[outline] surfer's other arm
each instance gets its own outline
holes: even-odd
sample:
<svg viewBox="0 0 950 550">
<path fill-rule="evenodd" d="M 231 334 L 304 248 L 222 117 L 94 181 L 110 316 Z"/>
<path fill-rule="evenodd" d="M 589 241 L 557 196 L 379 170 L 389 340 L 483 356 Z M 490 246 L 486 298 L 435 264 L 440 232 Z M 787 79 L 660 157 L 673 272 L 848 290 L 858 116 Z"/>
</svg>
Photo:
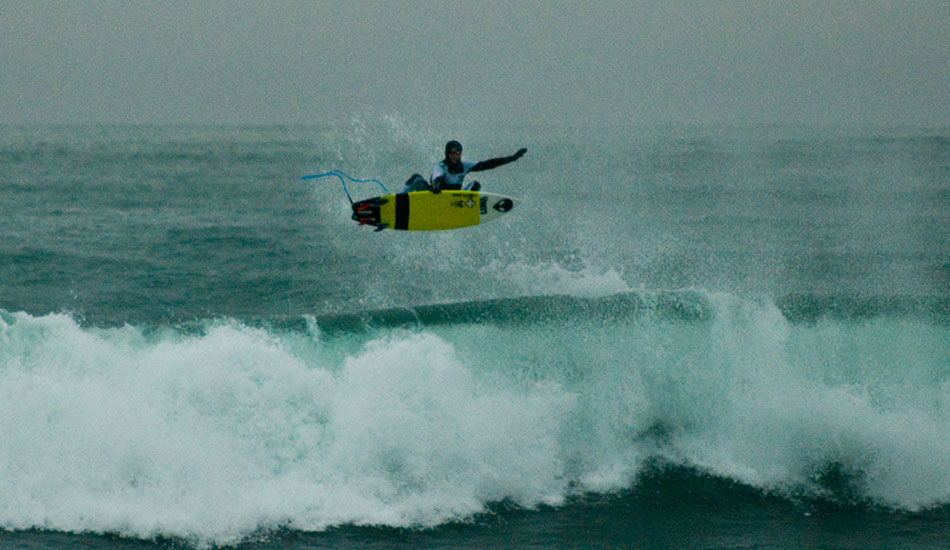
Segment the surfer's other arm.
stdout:
<svg viewBox="0 0 950 550">
<path fill-rule="evenodd" d="M 527 148 L 521 148 L 513 155 L 506 157 L 502 157 L 484 160 L 477 163 L 471 169 L 472 172 L 482 171 L 492 169 L 515 161 L 521 158 L 527 152 Z"/>
</svg>

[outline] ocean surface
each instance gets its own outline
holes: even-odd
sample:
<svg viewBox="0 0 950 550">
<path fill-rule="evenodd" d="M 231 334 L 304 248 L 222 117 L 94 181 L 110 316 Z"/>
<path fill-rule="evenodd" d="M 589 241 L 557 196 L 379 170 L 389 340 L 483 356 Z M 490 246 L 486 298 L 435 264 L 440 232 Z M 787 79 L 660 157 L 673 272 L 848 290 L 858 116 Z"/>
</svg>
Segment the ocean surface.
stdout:
<svg viewBox="0 0 950 550">
<path fill-rule="evenodd" d="M 950 546 L 950 128 L 682 127 L 424 127 L 394 115 L 363 117 L 335 127 L 0 126 L 0 549 L 128 549 L 236 547 L 244 549 L 377 548 L 937 548 Z M 520 206 L 499 221 L 451 232 L 374 232 L 349 220 L 349 203 L 337 179 L 301 180 L 337 168 L 356 178 L 377 178 L 394 191 L 412 172 L 428 173 L 449 138 L 463 141 L 467 158 L 477 160 L 529 150 L 517 163 L 471 176 L 490 191 L 522 198 Z M 380 194 L 375 184 L 349 184 L 354 200 Z"/>
</svg>

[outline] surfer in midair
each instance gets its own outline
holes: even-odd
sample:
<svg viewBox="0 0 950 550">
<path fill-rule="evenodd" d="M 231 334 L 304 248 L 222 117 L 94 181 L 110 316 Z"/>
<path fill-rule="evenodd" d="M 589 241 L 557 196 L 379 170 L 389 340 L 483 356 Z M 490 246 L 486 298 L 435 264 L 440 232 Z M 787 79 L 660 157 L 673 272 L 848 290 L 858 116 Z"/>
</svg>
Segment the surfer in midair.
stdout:
<svg viewBox="0 0 950 550">
<path fill-rule="evenodd" d="M 495 158 L 476 162 L 462 158 L 462 144 L 454 139 L 446 143 L 444 159 L 433 167 L 432 175 L 428 183 L 421 175 L 415 174 L 403 185 L 401 192 L 417 191 L 429 189 L 434 193 L 440 193 L 443 189 L 454 190 L 463 190 L 463 180 L 468 173 L 492 169 L 518 160 L 527 152 L 527 148 L 521 148 L 511 156 Z M 480 183 L 476 181 L 464 187 L 465 190 L 478 191 L 480 187 Z"/>
</svg>

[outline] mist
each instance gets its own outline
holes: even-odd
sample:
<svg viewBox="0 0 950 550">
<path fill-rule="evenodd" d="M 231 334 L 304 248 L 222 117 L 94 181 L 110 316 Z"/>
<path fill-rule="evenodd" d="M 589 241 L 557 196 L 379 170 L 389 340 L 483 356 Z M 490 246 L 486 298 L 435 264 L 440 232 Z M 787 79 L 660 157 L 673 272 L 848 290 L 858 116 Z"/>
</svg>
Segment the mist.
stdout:
<svg viewBox="0 0 950 550">
<path fill-rule="evenodd" d="M 944 126 L 950 121 L 950 3 L 940 1 L 892 2 L 637 2 L 582 4 L 561 1 L 487 2 L 440 1 L 402 2 L 230 2 L 226 1 L 133 3 L 97 0 L 81 2 L 3 2 L 0 12 L 0 124 L 106 123 L 157 124 L 339 124 L 356 116 L 396 114 L 425 124 L 454 123 L 569 125 L 654 124 L 773 124 Z"/>
</svg>

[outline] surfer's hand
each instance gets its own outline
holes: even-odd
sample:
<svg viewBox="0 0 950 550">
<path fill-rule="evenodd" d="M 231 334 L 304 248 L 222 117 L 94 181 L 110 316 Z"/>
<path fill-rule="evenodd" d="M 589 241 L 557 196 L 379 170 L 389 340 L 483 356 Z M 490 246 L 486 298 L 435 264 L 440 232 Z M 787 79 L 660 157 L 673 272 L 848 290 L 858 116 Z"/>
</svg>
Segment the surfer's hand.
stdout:
<svg viewBox="0 0 950 550">
<path fill-rule="evenodd" d="M 438 194 L 441 193 L 441 190 L 438 185 L 430 187 L 430 191 L 434 194 Z"/>
<path fill-rule="evenodd" d="M 526 148 L 520 148 L 513 156 L 515 160 L 519 159 L 526 154 L 527 150 Z"/>
</svg>

